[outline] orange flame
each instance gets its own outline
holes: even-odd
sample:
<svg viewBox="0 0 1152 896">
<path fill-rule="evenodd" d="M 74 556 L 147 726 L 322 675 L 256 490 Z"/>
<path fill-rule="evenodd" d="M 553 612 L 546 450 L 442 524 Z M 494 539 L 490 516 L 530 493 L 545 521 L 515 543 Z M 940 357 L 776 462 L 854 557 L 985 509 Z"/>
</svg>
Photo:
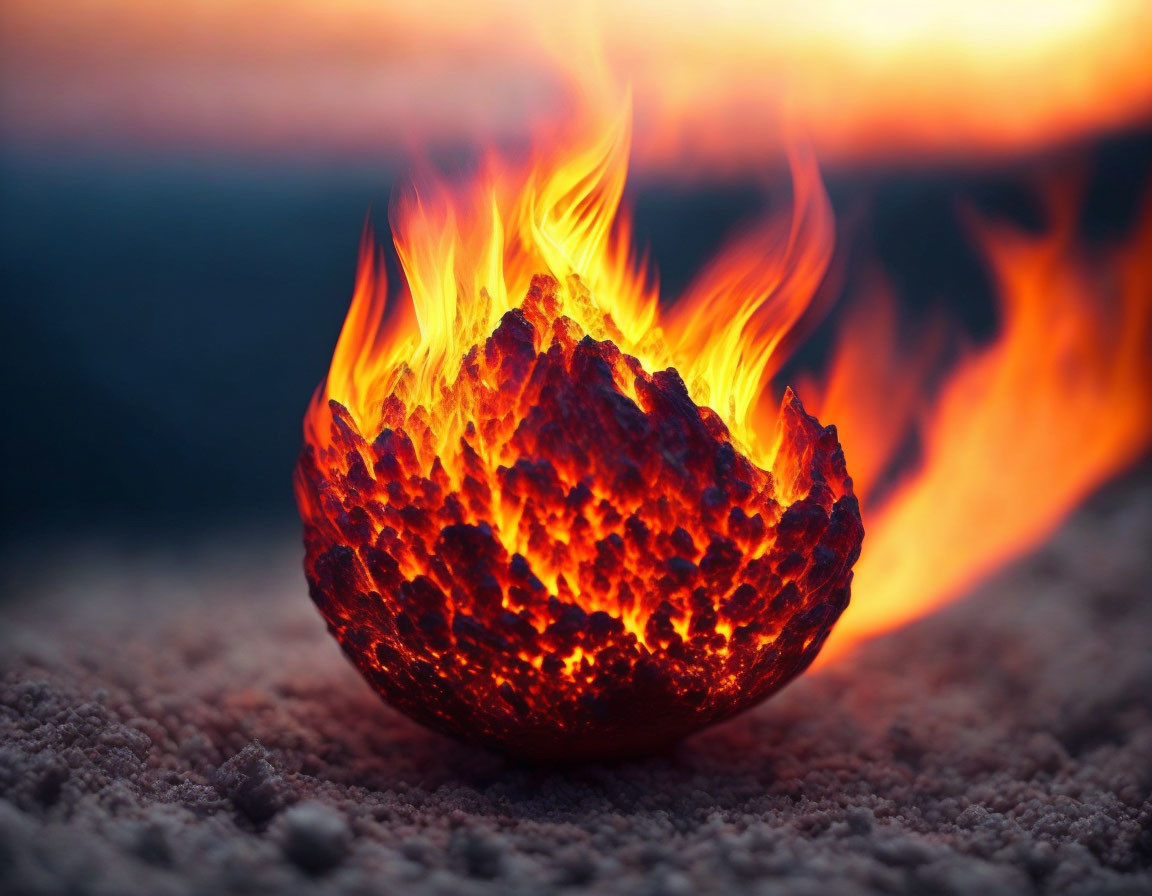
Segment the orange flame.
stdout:
<svg viewBox="0 0 1152 896">
<path fill-rule="evenodd" d="M 895 305 L 883 291 L 846 318 L 840 346 L 822 380 L 800 394 L 823 421 L 837 423 L 865 510 L 869 535 L 857 571 L 853 604 L 835 631 L 826 658 L 860 640 L 933 610 L 1045 535 L 1094 486 L 1135 459 L 1152 440 L 1152 205 L 1133 245 L 1098 267 L 1076 245 L 1073 201 L 1059 203 L 1052 232 L 1038 239 L 985 224 L 978 227 L 980 242 L 995 273 L 1005 319 L 999 339 L 961 362 L 931 403 L 926 385 L 942 339 L 927 339 L 908 352 L 895 337 Z M 457 441 L 467 424 L 450 387 L 465 356 L 527 292 L 534 273 L 548 274 L 561 284 L 559 311 L 596 339 L 610 339 L 649 370 L 676 367 L 696 404 L 718 413 L 745 454 L 764 470 L 774 468 L 777 395 L 768 387 L 803 319 L 814 314 L 813 299 L 831 258 L 833 231 L 831 209 L 811 154 L 792 152 L 793 206 L 722 250 L 670 309 L 662 308 L 655 282 L 631 248 L 630 220 L 621 210 L 630 140 L 628 109 L 609 119 L 594 139 L 556 139 L 523 164 L 491 158 L 473 180 L 409 190 L 392 207 L 391 223 L 405 281 L 404 294 L 389 306 L 378 258 L 366 238 L 353 301 L 326 381 L 315 397 L 306 424 L 310 443 L 326 445 L 330 436 L 329 398 L 343 404 L 369 440 L 378 429 L 389 395 L 422 410 L 441 447 Z M 921 464 L 881 501 L 874 490 L 912 427 L 924 445 Z M 616 385 L 627 395 L 635 386 L 624 376 Z"/>
<path fill-rule="evenodd" d="M 308 413 L 308 439 L 294 477 L 305 530 L 305 567 L 311 595 L 348 655 L 387 700 L 437 730 L 527 755 L 572 758 L 618 756 L 654 749 L 764 699 L 809 665 L 844 607 L 864 531 L 835 430 L 818 424 L 789 392 L 773 417 L 762 406 L 769 378 L 811 304 L 832 250 L 832 214 L 812 158 L 795 153 L 793 212 L 769 221 L 721 254 L 669 314 L 661 313 L 656 288 L 631 250 L 628 217 L 620 215 L 630 135 L 627 107 L 588 138 L 551 141 L 523 166 L 491 159 L 473 180 L 409 190 L 393 205 L 392 226 L 411 313 L 389 314 L 374 253 L 364 249 L 357 291 L 327 382 Z"/>
<path fill-rule="evenodd" d="M 729 427 L 736 442 L 764 469 L 772 468 L 774 415 L 757 414 L 768 380 L 781 364 L 781 342 L 803 317 L 830 260 L 833 241 L 833 215 L 813 157 L 800 151 L 793 154 L 794 199 L 791 214 L 773 217 L 720 254 L 667 315 L 661 311 L 657 287 L 632 250 L 629 216 L 620 212 L 630 143 L 630 110 L 625 108 L 592 140 L 560 139 L 525 166 L 492 157 L 474 182 L 457 185 L 441 182 L 406 192 L 392 205 L 391 222 L 407 293 L 386 322 L 385 282 L 371 248 L 363 248 L 353 303 L 338 341 L 331 369 L 309 415 L 310 441 L 324 443 L 327 426 L 313 426 L 332 398 L 346 406 L 361 427 L 374 425 L 386 395 L 429 410 L 441 446 L 455 443 L 466 423 L 445 391 L 457 373 L 467 350 L 490 333 L 502 315 L 522 301 L 535 274 L 548 274 L 564 285 L 561 312 L 596 339 L 609 339 L 651 371 L 675 366 L 697 405 L 713 408 Z"/>
<path fill-rule="evenodd" d="M 835 421 L 854 471 L 870 535 L 856 570 L 853 600 L 821 656 L 826 660 L 858 641 L 932 611 L 1044 537 L 1094 487 L 1138 458 L 1152 441 L 1152 201 L 1148 202 L 1134 238 L 1123 250 L 1095 258 L 1076 246 L 1075 197 L 1067 191 L 1052 198 L 1051 230 L 1039 238 L 982 222 L 976 226 L 979 245 L 990 263 L 1001 304 L 1002 329 L 994 344 L 966 354 L 932 402 L 926 404 L 928 370 L 938 338 L 926 341 L 927 351 L 907 352 L 895 340 L 891 299 L 877 292 L 847 320 L 836 357 L 821 387 L 804 393 L 807 403 L 824 419 Z M 911 426 L 920 434 L 921 464 L 884 499 L 876 501 L 873 487 Z"/>
</svg>

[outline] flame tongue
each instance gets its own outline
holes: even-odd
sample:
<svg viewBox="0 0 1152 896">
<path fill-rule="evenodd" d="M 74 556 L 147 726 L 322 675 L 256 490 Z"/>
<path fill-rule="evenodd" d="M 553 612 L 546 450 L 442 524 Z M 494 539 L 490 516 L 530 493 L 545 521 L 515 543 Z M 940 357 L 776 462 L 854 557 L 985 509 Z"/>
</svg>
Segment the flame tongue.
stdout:
<svg viewBox="0 0 1152 896">
<path fill-rule="evenodd" d="M 524 166 L 493 160 L 471 181 L 450 184 L 438 182 L 401 194 L 389 215 L 407 292 L 389 307 L 369 238 L 365 238 L 354 297 L 325 382 L 305 421 L 310 442 L 326 439 L 326 399 L 337 399 L 365 430 L 375 425 L 384 398 L 425 409 L 441 450 L 453 449 L 466 423 L 450 393 L 469 384 L 456 379 L 473 346 L 481 346 L 502 316 L 533 293 L 533 277 L 546 273 L 565 287 L 549 294 L 540 338 L 550 341 L 553 321 L 563 316 L 572 332 L 610 342 L 651 370 L 677 368 L 694 403 L 716 410 L 747 457 L 764 467 L 772 466 L 772 406 L 762 407 L 766 383 L 781 364 L 781 345 L 810 310 L 815 291 L 829 263 L 834 239 L 831 209 L 812 156 L 798 152 L 792 156 L 793 202 L 788 214 L 771 216 L 720 253 L 667 314 L 662 312 L 656 287 L 631 251 L 630 219 L 620 209 L 631 139 L 627 108 L 589 138 L 557 141 Z M 632 398 L 631 376 L 617 383 Z"/>
<path fill-rule="evenodd" d="M 1001 311 L 1000 333 L 990 344 L 967 352 L 928 402 L 933 339 L 922 339 L 920 348 L 907 348 L 896 339 L 894 310 L 885 292 L 872 293 L 846 322 L 836 360 L 822 387 L 812 386 L 803 392 L 821 416 L 836 419 L 850 452 L 870 526 L 869 548 L 856 571 L 857 600 L 840 624 L 822 659 L 839 654 L 859 640 L 901 625 L 954 599 L 1002 563 L 1039 542 L 1095 486 L 1145 454 L 1152 443 L 1152 201 L 1150 196 L 1123 247 L 1091 250 L 1077 241 L 1077 194 L 1061 183 L 1045 197 L 1050 219 L 1047 232 L 1026 234 L 977 220 L 976 232 L 991 263 Z M 904 473 L 887 497 L 872 489 L 904 439 L 914 430 L 922 443 L 922 460 Z"/>
<path fill-rule="evenodd" d="M 834 429 L 822 429 L 789 393 L 779 416 L 776 461 L 770 474 L 737 451 L 721 418 L 695 405 L 675 369 L 650 374 L 611 341 L 594 339 L 558 311 L 564 304 L 554 279 L 537 277 L 521 307 L 506 312 L 489 338 L 472 347 L 435 408 L 409 407 L 394 394 L 382 403 L 383 431 L 369 444 L 345 409 L 333 401 L 331 441 L 304 454 L 298 475 L 298 492 L 307 523 L 307 565 L 314 599 L 354 661 L 388 701 L 433 728 L 515 752 L 569 758 L 631 753 L 652 749 L 757 702 L 809 665 L 847 602 L 850 572 L 864 534 Z M 456 423 L 459 444 L 442 448 L 441 427 Z"/>
</svg>

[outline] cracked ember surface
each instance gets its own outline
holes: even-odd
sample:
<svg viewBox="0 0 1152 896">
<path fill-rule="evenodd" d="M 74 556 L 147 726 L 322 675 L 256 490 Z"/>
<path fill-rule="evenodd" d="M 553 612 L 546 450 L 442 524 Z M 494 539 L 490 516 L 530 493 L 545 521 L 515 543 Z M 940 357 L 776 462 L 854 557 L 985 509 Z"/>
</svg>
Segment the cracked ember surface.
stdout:
<svg viewBox="0 0 1152 896">
<path fill-rule="evenodd" d="M 864 531 L 834 427 L 821 427 L 788 392 L 779 415 L 777 456 L 769 473 L 745 459 L 717 414 L 697 407 L 674 369 L 650 374 L 609 340 L 596 341 L 558 313 L 555 280 L 537 277 L 522 307 L 506 313 L 490 336 L 474 346 L 436 406 L 408 408 L 395 391 L 384 400 L 379 423 L 367 434 L 341 405 L 333 401 L 326 444 L 307 447 L 299 466 L 296 489 L 306 525 L 306 566 L 312 597 L 348 656 L 389 703 L 436 730 L 534 759 L 631 756 L 649 751 L 756 704 L 809 666 L 844 607 Z M 444 430 L 463 430 L 458 443 L 445 445 Z"/>
<path fill-rule="evenodd" d="M 1147 472 L 1109 487 L 1034 556 L 955 605 L 800 678 L 772 700 L 655 758 L 550 770 L 522 764 L 439 736 L 387 709 L 344 659 L 303 595 L 294 536 L 275 543 L 231 536 L 212 544 L 151 552 L 61 546 L 51 557 L 20 553 L 0 571 L 0 893 L 9 894 L 410 894 L 864 894 L 1145 894 L 1152 891 L 1152 613 L 1147 584 L 1152 578 L 1152 479 Z"/>
</svg>

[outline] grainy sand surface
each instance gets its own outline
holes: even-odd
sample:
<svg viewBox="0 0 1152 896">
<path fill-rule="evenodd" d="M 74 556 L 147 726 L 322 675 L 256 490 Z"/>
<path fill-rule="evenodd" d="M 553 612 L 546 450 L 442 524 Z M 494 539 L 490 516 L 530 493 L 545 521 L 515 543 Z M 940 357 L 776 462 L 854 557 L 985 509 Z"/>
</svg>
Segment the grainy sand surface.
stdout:
<svg viewBox="0 0 1152 896">
<path fill-rule="evenodd" d="M 242 542 L 167 555 L 118 555 L 82 549 L 38 563 L 25 557 L 8 564 L 0 623 L 0 891 L 6 894 L 363 893 L 851 893 L 1150 893 L 1152 886 L 1152 478 L 1146 471 L 1112 485 L 1088 504 L 1042 548 L 957 604 L 800 680 L 760 708 L 651 760 L 553 770 L 520 766 L 429 734 L 383 706 L 341 655 L 306 597 L 297 548 Z"/>
</svg>

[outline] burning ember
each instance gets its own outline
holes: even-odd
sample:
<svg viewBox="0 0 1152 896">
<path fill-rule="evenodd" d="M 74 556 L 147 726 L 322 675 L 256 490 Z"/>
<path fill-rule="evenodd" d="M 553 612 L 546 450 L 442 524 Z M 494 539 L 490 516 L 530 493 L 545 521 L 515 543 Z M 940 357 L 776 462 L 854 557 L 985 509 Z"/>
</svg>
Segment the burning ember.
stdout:
<svg viewBox="0 0 1152 896">
<path fill-rule="evenodd" d="M 662 330 L 654 296 L 624 250 L 627 227 L 614 228 L 629 140 L 624 119 L 602 141 L 536 167 L 519 179 L 493 167 L 472 191 L 429 199 L 415 194 L 397 208 L 393 224 L 418 326 L 395 313 L 389 322 L 372 252 L 366 249 L 356 296 L 325 386 L 311 409 L 296 483 L 306 527 L 306 565 L 313 598 L 348 655 L 387 701 L 432 728 L 507 751 L 545 759 L 618 756 L 650 751 L 762 700 L 810 665 L 848 601 L 852 570 L 864 533 L 835 429 L 821 427 L 789 391 L 770 433 L 759 434 L 751 418 L 779 342 L 801 315 L 827 260 L 828 208 L 811 161 L 797 160 L 796 210 L 756 236 L 780 247 L 766 259 L 737 246 Z"/>
<path fill-rule="evenodd" d="M 301 462 L 302 490 L 322 514 L 309 518 L 308 565 L 314 598 L 350 656 L 389 702 L 426 724 L 451 734 L 531 756 L 576 757 L 628 754 L 650 750 L 759 701 L 808 667 L 849 599 L 850 569 L 859 552 L 863 529 L 834 428 L 821 428 L 790 393 L 779 416 L 780 450 L 770 474 L 740 455 L 720 417 L 695 405 L 675 369 L 649 374 L 610 340 L 596 341 L 562 313 L 559 283 L 540 276 L 520 308 L 507 312 L 491 336 L 471 349 L 445 400 L 447 408 L 412 408 L 394 392 L 385 401 L 379 432 L 369 443 L 341 404 L 333 402 L 333 446 Z M 430 421 L 454 412 L 467 422 L 458 446 L 438 454 Z"/>
<path fill-rule="evenodd" d="M 491 161 L 469 182 L 410 191 L 393 208 L 392 227 L 406 285 L 391 303 L 370 237 L 364 241 L 356 292 L 326 379 L 308 412 L 295 490 L 306 527 L 306 565 L 313 598 L 351 659 L 389 702 L 432 728 L 539 759 L 623 755 L 648 751 L 755 704 L 810 665 L 845 608 L 854 574 L 856 598 L 832 633 L 821 660 L 941 606 L 1045 536 L 1093 487 L 1145 453 L 1152 440 L 1152 202 L 1138 221 L 1130 244 L 1109 252 L 1081 243 L 1072 193 L 1053 191 L 1047 233 L 1026 235 L 978 223 L 979 244 L 991 266 L 1001 311 L 998 337 L 946 368 L 945 339 L 920 339 L 912 350 L 884 290 L 873 290 L 847 315 L 828 369 L 800 389 L 821 418 L 835 420 L 858 475 L 849 480 L 836 430 L 821 427 L 790 390 L 774 394 L 769 383 L 820 309 L 815 299 L 831 258 L 832 214 L 813 159 L 794 151 L 792 207 L 725 247 L 681 297 L 665 308 L 631 245 L 629 220 L 619 211 L 631 138 L 626 114 L 587 136 L 559 135 L 527 166 Z M 870 522 L 869 546 L 853 573 L 863 537 L 857 495 Z"/>
</svg>

